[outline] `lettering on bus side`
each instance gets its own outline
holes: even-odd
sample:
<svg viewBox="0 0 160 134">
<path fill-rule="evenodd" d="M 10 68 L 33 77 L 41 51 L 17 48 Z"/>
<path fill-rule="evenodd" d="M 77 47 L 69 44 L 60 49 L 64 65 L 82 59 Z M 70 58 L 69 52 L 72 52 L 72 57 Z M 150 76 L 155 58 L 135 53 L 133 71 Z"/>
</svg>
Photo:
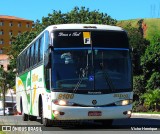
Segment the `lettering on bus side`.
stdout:
<svg viewBox="0 0 160 134">
<path fill-rule="evenodd" d="M 34 82 L 38 81 L 38 75 L 34 74 L 32 76 L 32 82 Z"/>
<path fill-rule="evenodd" d="M 58 97 L 58 99 L 73 99 L 74 98 L 74 94 L 59 94 Z"/>
</svg>

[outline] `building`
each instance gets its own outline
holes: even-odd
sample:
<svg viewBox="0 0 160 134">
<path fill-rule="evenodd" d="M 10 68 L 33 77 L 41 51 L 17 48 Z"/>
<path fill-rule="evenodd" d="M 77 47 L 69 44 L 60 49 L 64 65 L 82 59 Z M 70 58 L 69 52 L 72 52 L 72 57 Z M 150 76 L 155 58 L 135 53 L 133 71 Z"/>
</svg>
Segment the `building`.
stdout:
<svg viewBox="0 0 160 134">
<path fill-rule="evenodd" d="M 0 67 L 2 67 L 2 66 L 7 69 L 6 62 L 8 62 L 7 58 L 6 60 L 7 55 L 6 55 L 9 50 L 10 50 L 10 46 L 12 45 L 12 41 L 11 38 L 12 36 L 16 36 L 26 31 L 30 31 L 32 29 L 33 21 L 31 20 L 27 20 L 25 19 L 12 16 L 8 16 L 0 15 Z M 4 61 L 3 59 L 4 57 Z"/>
<path fill-rule="evenodd" d="M 9 56 L 5 54 L 0 54 L 0 66 L 2 69 L 3 67 L 6 72 L 8 69 L 9 60 Z"/>
</svg>

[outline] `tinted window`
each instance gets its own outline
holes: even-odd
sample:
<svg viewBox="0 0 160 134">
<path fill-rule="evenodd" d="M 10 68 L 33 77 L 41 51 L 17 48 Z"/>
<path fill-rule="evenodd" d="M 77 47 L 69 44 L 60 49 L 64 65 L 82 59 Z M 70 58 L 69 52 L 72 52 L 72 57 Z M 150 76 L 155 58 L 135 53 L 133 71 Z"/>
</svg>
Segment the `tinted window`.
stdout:
<svg viewBox="0 0 160 134">
<path fill-rule="evenodd" d="M 38 51 L 39 55 L 38 53 L 38 61 L 41 61 L 43 58 L 43 47 L 44 37 L 41 37 L 39 40 L 39 45 L 38 49 L 39 47 Z"/>
<path fill-rule="evenodd" d="M 37 39 L 35 46 L 35 63 L 38 63 L 38 49 L 39 41 Z"/>
<path fill-rule="evenodd" d="M 34 43 L 31 47 L 31 57 L 30 62 L 31 60 L 31 66 L 35 65 L 34 64 L 34 53 L 35 55 L 34 50 L 35 49 L 34 45 L 35 47 Z"/>
<path fill-rule="evenodd" d="M 80 31 L 76 30 L 78 31 L 55 31 L 54 34 L 54 43 L 53 41 L 54 47 L 58 48 L 73 47 L 89 47 L 91 46 L 91 42 L 94 47 L 115 48 L 127 48 L 129 47 L 128 42 L 128 40 L 126 32 L 122 31 L 90 31 L 92 32 L 86 31 Z"/>
</svg>

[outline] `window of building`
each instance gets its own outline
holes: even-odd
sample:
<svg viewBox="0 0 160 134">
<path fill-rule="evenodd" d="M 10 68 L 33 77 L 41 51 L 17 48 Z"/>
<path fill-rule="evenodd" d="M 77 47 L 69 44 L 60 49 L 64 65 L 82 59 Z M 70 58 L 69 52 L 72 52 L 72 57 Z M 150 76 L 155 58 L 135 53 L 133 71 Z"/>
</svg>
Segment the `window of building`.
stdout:
<svg viewBox="0 0 160 134">
<path fill-rule="evenodd" d="M 0 35 L 3 35 L 4 33 L 4 31 L 2 30 L 0 30 Z"/>
<path fill-rule="evenodd" d="M 22 34 L 21 33 L 21 31 L 18 31 L 18 35 Z"/>
<path fill-rule="evenodd" d="M 20 23 L 18 23 L 18 27 L 21 27 L 23 25 Z"/>
<path fill-rule="evenodd" d="M 4 43 L 3 39 L 0 39 L 0 45 L 4 44 Z"/>
<path fill-rule="evenodd" d="M 12 30 L 11 32 L 10 30 L 9 35 L 12 36 L 13 34 Z"/>
<path fill-rule="evenodd" d="M 31 26 L 27 23 L 26 26 L 28 28 Z"/>
<path fill-rule="evenodd" d="M 3 26 L 4 24 L 4 22 L 2 21 L 0 21 L 0 26 Z"/>
<path fill-rule="evenodd" d="M 9 42 L 10 46 L 12 43 L 11 39 Z"/>
<path fill-rule="evenodd" d="M 10 21 L 9 26 L 13 26 L 13 22 L 11 22 Z"/>
<path fill-rule="evenodd" d="M 0 52 L 1 55 L 3 53 L 3 49 L 1 47 Z"/>
</svg>

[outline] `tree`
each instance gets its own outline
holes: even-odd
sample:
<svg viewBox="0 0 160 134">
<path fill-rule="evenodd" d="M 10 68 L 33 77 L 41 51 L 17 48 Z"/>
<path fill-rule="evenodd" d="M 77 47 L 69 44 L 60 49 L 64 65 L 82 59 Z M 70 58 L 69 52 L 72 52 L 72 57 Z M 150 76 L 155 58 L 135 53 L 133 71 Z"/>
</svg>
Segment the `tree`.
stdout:
<svg viewBox="0 0 160 134">
<path fill-rule="evenodd" d="M 132 27 L 131 24 L 129 24 L 124 27 L 124 28 L 127 32 L 128 33 L 129 41 L 130 44 L 133 49 L 133 54 L 132 52 L 133 58 L 133 71 L 134 75 L 138 75 L 142 74 L 142 69 L 140 65 L 141 65 L 140 62 L 141 62 L 140 60 L 142 55 L 144 55 L 145 51 L 145 50 L 149 44 L 149 40 L 148 42 L 147 40 L 143 38 L 143 35 L 141 29 L 139 28 Z"/>
<path fill-rule="evenodd" d="M 16 73 L 12 71 L 16 68 L 16 59 L 18 55 L 33 39 L 43 30 L 48 26 L 50 25 L 57 24 L 77 23 L 89 23 L 106 24 L 115 25 L 117 21 L 114 19 L 113 19 L 105 13 L 102 13 L 98 11 L 89 11 L 89 9 L 84 7 L 78 8 L 79 7 L 75 7 L 74 9 L 67 13 L 63 13 L 60 11 L 56 11 L 54 10 L 52 14 L 49 13 L 47 17 L 43 17 L 42 20 L 42 24 L 38 19 L 34 24 L 34 30 L 30 32 L 25 32 L 20 35 L 16 36 L 17 37 L 12 37 L 13 42 L 11 46 L 10 52 L 8 53 L 10 57 L 10 74 L 12 78 L 13 81 Z M 11 80 L 9 84 L 13 86 L 13 82 Z"/>
<path fill-rule="evenodd" d="M 145 53 L 141 58 L 141 64 L 143 68 L 143 73 L 145 76 L 146 80 L 149 80 L 151 76 L 154 72 L 159 72 L 160 61 L 159 56 L 160 58 L 160 43 L 156 43 L 158 44 L 152 44 L 148 46 L 145 52 Z"/>
<path fill-rule="evenodd" d="M 61 24 L 76 23 L 93 24 L 103 24 L 116 25 L 117 21 L 110 16 L 105 13 L 98 12 L 100 11 L 98 10 L 90 11 L 89 8 L 81 7 L 82 8 L 75 7 L 74 9 L 67 13 L 63 13 L 60 11 L 55 11 L 54 9 L 52 14 L 49 13 L 47 17 L 43 17 L 42 19 L 42 23 L 41 23 L 37 20 L 35 24 L 35 29 L 39 31 L 41 31 L 47 27 L 47 26 L 57 24 Z"/>
</svg>

